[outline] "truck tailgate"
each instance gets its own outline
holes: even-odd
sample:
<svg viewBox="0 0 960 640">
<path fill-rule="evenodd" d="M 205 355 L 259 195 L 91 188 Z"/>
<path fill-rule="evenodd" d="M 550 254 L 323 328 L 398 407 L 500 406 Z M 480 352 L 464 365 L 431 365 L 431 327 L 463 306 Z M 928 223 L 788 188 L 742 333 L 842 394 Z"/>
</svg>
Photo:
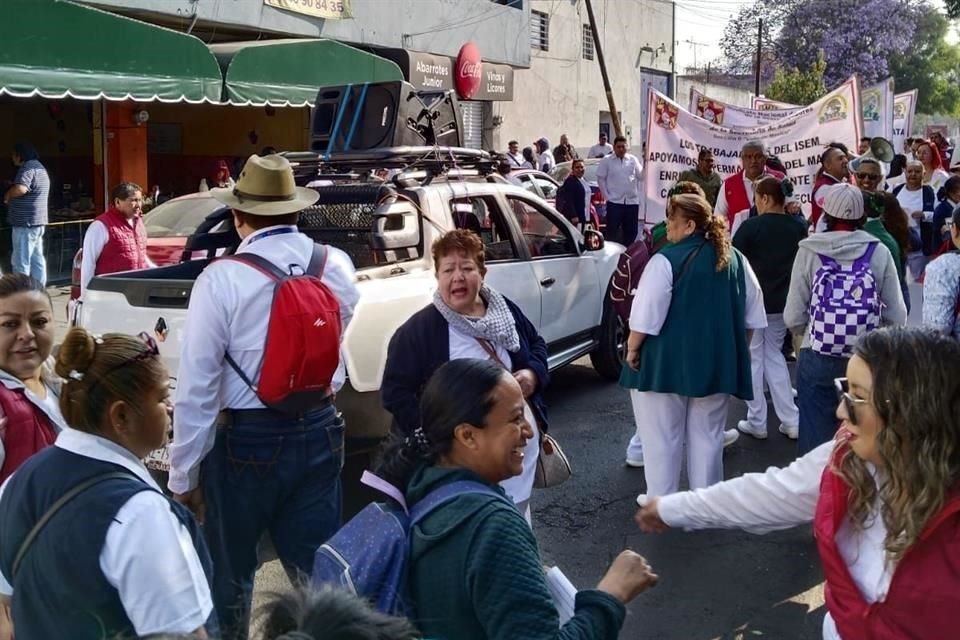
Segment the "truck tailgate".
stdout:
<svg viewBox="0 0 960 640">
<path fill-rule="evenodd" d="M 180 351 L 180 339 L 194 282 L 205 264 L 199 261 L 169 267 L 95 277 L 89 285 L 77 315 L 77 324 L 95 334 L 116 332 L 134 335 L 144 331 L 157 340 L 162 358 L 174 376 L 179 367 Z"/>
</svg>

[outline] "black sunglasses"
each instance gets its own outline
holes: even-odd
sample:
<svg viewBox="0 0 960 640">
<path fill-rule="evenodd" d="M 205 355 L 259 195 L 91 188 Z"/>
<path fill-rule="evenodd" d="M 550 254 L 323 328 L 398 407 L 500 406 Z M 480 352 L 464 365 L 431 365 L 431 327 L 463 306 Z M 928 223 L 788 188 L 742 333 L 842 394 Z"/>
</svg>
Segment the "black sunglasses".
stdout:
<svg viewBox="0 0 960 640">
<path fill-rule="evenodd" d="M 856 178 L 861 181 L 869 179 L 874 180 L 880 180 L 881 176 L 879 174 L 865 173 L 857 173 Z"/>
<path fill-rule="evenodd" d="M 857 425 L 856 406 L 868 404 L 868 400 L 856 398 L 849 393 L 849 383 L 847 378 L 842 378 L 836 378 L 834 382 L 838 397 L 839 402 L 843 403 L 849 422 L 853 425 Z"/>
</svg>

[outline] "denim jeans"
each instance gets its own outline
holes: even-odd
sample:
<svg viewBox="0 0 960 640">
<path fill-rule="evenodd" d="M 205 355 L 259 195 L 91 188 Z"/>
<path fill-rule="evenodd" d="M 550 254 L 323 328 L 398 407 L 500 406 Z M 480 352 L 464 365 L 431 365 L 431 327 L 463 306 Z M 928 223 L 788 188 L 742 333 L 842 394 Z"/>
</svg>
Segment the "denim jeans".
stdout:
<svg viewBox="0 0 960 640">
<path fill-rule="evenodd" d="M 798 392 L 797 403 L 799 410 L 799 434 L 798 441 L 799 455 L 803 455 L 834 437 L 838 426 L 837 412 L 838 400 L 834 382 L 836 378 L 845 377 L 848 358 L 828 356 L 817 353 L 808 348 L 803 348 L 798 355 L 796 374 L 796 384 Z"/>
<path fill-rule="evenodd" d="M 608 202 L 606 206 L 606 212 L 605 235 L 607 239 L 628 246 L 634 242 L 637 236 L 639 221 L 639 205 L 631 205 Z"/>
<path fill-rule="evenodd" d="M 254 577 L 258 562 L 257 551 L 262 534 L 269 531 L 279 558 L 288 573 L 310 575 L 316 549 L 339 528 L 341 513 L 341 473 L 344 451 L 344 423 L 333 405 L 298 418 L 227 426 L 218 429 L 214 447 L 201 465 L 201 479 L 206 505 L 204 531 L 214 564 L 213 597 L 224 639 L 247 638 Z"/>
<path fill-rule="evenodd" d="M 12 255 L 11 259 L 13 272 L 29 275 L 45 286 L 46 282 L 46 266 L 43 243 L 43 238 L 45 230 L 45 226 L 36 226 L 24 227 L 14 226 L 12 230 Z"/>
</svg>

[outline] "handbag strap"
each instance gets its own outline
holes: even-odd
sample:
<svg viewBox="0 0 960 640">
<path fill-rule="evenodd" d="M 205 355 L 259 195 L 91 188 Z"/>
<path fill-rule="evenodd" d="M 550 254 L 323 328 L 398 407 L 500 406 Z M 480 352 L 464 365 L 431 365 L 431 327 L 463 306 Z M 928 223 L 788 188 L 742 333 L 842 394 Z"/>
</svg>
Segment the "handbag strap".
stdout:
<svg viewBox="0 0 960 640">
<path fill-rule="evenodd" d="M 37 522 L 24 539 L 12 563 L 10 580 L 13 581 L 26 554 L 42 531 L 50 521 L 65 505 L 84 492 L 96 485 L 112 479 L 131 479 L 139 481 L 133 474 L 125 472 L 109 472 L 89 479 L 73 487 L 54 502 Z"/>
<path fill-rule="evenodd" d="M 493 360 L 500 364 L 504 369 L 510 370 L 500 357 L 494 348 L 488 340 L 481 338 L 475 338 L 480 345 L 489 356 Z"/>
</svg>

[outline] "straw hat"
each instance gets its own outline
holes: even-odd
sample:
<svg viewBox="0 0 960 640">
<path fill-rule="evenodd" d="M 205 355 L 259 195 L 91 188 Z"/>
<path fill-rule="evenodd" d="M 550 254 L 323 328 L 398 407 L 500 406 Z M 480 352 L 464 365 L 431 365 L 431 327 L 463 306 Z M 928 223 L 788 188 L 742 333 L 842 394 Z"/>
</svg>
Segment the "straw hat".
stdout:
<svg viewBox="0 0 960 640">
<path fill-rule="evenodd" d="M 280 216 L 298 212 L 314 204 L 319 198 L 319 194 L 314 190 L 296 186 L 292 166 L 286 158 L 278 155 L 259 156 L 252 154 L 245 164 L 234 187 L 210 189 L 210 195 L 218 201 L 238 211 L 261 216 Z"/>
</svg>

